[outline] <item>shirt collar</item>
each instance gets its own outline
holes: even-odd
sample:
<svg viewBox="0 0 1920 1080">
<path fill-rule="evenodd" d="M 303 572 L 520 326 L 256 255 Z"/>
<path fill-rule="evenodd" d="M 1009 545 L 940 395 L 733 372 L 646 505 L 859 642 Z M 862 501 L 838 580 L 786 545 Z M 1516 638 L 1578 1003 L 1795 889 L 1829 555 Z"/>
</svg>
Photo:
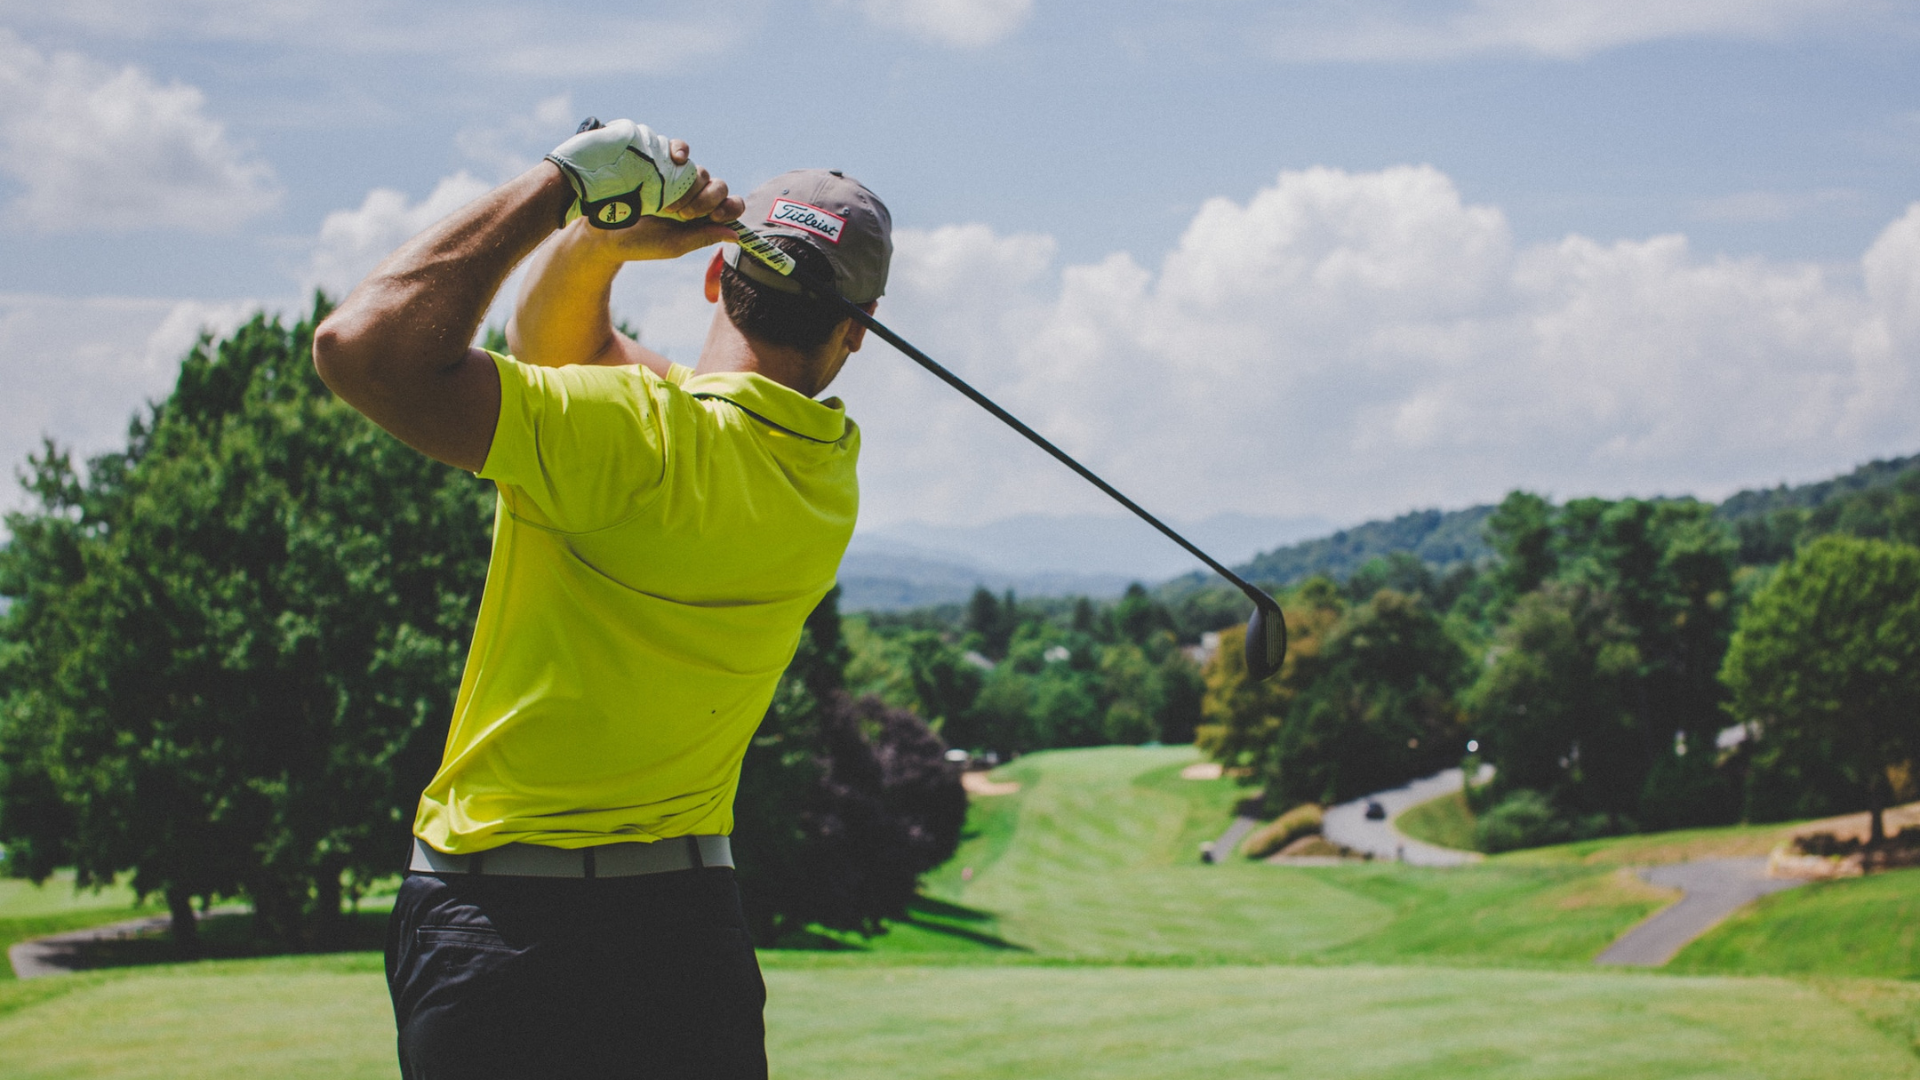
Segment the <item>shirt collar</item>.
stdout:
<svg viewBox="0 0 1920 1080">
<path fill-rule="evenodd" d="M 839 442 L 846 434 L 848 421 L 841 400 L 836 397 L 818 401 L 805 397 L 793 389 L 753 372 L 718 372 L 691 376 L 684 381 L 683 390 L 694 396 L 726 400 L 764 422 L 806 438 L 825 443 Z"/>
</svg>

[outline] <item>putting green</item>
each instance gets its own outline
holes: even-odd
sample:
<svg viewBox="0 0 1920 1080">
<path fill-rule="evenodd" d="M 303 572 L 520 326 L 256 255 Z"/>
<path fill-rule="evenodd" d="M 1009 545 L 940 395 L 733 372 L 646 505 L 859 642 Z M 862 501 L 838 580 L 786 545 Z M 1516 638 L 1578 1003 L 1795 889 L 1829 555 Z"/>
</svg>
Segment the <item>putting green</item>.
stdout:
<svg viewBox="0 0 1920 1080">
<path fill-rule="evenodd" d="M 1533 1080 L 1690 1077 L 1750 1080 L 1920 1080 L 1920 1062 L 1893 1037 L 1816 987 L 1786 980 L 1360 966 L 1320 967 L 895 966 L 857 962 L 768 972 L 770 1045 L 775 1074 L 785 1078 L 1099 1078 L 1103 1080 L 1262 1077 Z M 375 955 L 223 962 L 65 978 L 62 988 L 10 985 L 0 1000 L 32 990 L 45 998 L 0 1013 L 0 1075 L 15 1080 L 158 1080 L 178 1077 L 389 1078 L 394 1074 L 391 1020 Z"/>
</svg>

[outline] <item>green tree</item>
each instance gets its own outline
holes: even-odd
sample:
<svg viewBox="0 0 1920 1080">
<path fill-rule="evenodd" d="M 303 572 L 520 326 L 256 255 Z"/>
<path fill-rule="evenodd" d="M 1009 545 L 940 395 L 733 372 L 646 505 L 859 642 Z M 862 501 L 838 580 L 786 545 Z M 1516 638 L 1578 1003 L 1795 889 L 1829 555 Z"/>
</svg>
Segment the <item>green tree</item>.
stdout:
<svg viewBox="0 0 1920 1080">
<path fill-rule="evenodd" d="M 1153 665 L 1142 648 L 1128 642 L 1106 647 L 1100 651 L 1099 672 L 1101 693 L 1106 700 L 1103 728 L 1105 741 L 1114 744 L 1139 744 L 1154 739 L 1157 733 L 1156 716 L 1162 709 L 1164 692 L 1157 667 Z"/>
<path fill-rule="evenodd" d="M 1279 672 L 1265 681 L 1249 680 L 1244 657 L 1245 628 L 1233 627 L 1220 632 L 1218 647 L 1205 668 L 1202 722 L 1196 733 L 1196 743 L 1204 752 L 1227 767 L 1264 771 L 1279 741 L 1281 728 L 1295 702 L 1324 669 L 1324 650 L 1328 636 L 1346 608 L 1338 586 L 1326 578 L 1312 578 L 1283 598 L 1289 632 L 1289 649 Z"/>
<path fill-rule="evenodd" d="M 1733 714 L 1759 731 L 1759 753 L 1768 757 L 1806 760 L 1824 757 L 1846 777 L 1872 814 L 1871 840 L 1885 841 L 1883 812 L 1891 800 L 1895 773 L 1907 773 L 1920 754 L 1920 547 L 1832 535 L 1809 544 L 1761 590 L 1743 616 L 1726 657 L 1722 675 L 1732 695 Z"/>
<path fill-rule="evenodd" d="M 997 660 L 1006 656 L 1013 635 L 1019 624 L 1019 608 L 1013 593 L 1009 589 L 1003 601 L 983 587 L 977 587 L 967 605 L 964 626 L 976 648 L 990 658 Z"/>
<path fill-rule="evenodd" d="M 1515 494 L 1489 522 L 1497 545 L 1508 557 L 1494 576 L 1515 589 L 1533 577 L 1515 568 L 1528 564 L 1547 572 L 1532 590 L 1511 600 L 1469 713 L 1500 774 L 1485 797 L 1497 799 L 1520 789 L 1540 791 L 1564 812 L 1590 825 L 1593 815 L 1604 815 L 1605 828 L 1673 827 L 1731 821 L 1740 809 L 1736 784 L 1716 759 L 1715 735 L 1724 723 L 1717 673 L 1731 627 L 1735 545 L 1704 504 L 1682 501 L 1576 499 L 1555 512 L 1540 499 Z"/>
<path fill-rule="evenodd" d="M 51 448 L 30 463 L 38 509 L 7 518 L 15 539 L 0 556 L 0 592 L 14 600 L 1 627 L 0 682 L 6 694 L 0 725 L 0 820 L 13 872 L 38 879 L 65 862 L 85 885 L 131 870 L 135 890 L 166 896 L 180 942 L 191 941 L 191 900 L 244 894 L 268 936 L 320 943 L 335 933 L 343 893 L 394 871 L 406 846 L 416 796 L 436 764 L 485 571 L 492 492 L 470 475 L 435 464 L 385 435 L 325 391 L 309 362 L 311 328 L 328 310 L 322 299 L 311 317 L 290 327 L 261 315 L 216 345 L 204 339 L 185 359 L 173 394 L 132 427 L 127 450 L 91 461 L 84 478 Z"/>
<path fill-rule="evenodd" d="M 953 855 L 967 810 L 958 767 L 944 760 L 945 744 L 918 716 L 869 696 L 855 700 L 845 692 L 845 672 L 850 655 L 841 632 L 836 589 L 808 617 L 798 649 L 747 752 L 735 805 L 735 838 L 743 903 L 756 940 L 766 945 L 813 925 L 870 935 L 882 932 L 886 920 L 904 918 L 921 876 Z"/>
<path fill-rule="evenodd" d="M 1269 809 L 1276 811 L 1305 802 L 1333 803 L 1400 784 L 1458 762 L 1465 746 L 1456 697 L 1471 678 L 1467 655 L 1423 598 L 1383 589 L 1367 602 L 1348 610 L 1327 632 L 1312 675 L 1289 704 L 1271 740 L 1254 761 L 1255 777 L 1263 784 Z"/>
<path fill-rule="evenodd" d="M 1202 704 L 1206 689 L 1205 679 L 1201 669 L 1184 651 L 1172 644 L 1169 636 L 1169 645 L 1158 664 L 1159 706 L 1153 717 L 1157 739 L 1171 746 L 1194 742 L 1202 717 Z"/>
<path fill-rule="evenodd" d="M 1514 491 L 1507 496 L 1485 523 L 1486 536 L 1500 558 L 1494 579 L 1502 601 L 1508 605 L 1536 588 L 1556 571 L 1557 561 L 1554 545 L 1554 509 L 1546 499 L 1528 492 Z"/>
<path fill-rule="evenodd" d="M 1591 588 L 1552 582 L 1520 599 L 1499 634 L 1487 668 L 1471 693 L 1470 708 L 1484 757 L 1498 770 L 1487 798 L 1496 801 L 1523 789 L 1584 810 L 1625 810 L 1644 777 L 1638 766 L 1640 741 L 1629 706 L 1632 676 L 1641 659 L 1608 596 Z"/>
<path fill-rule="evenodd" d="M 1166 608 L 1155 600 L 1139 582 L 1131 583 L 1113 609 L 1113 623 L 1121 638 L 1143 648 L 1157 632 L 1172 632 L 1175 628 L 1173 618 Z"/>
</svg>

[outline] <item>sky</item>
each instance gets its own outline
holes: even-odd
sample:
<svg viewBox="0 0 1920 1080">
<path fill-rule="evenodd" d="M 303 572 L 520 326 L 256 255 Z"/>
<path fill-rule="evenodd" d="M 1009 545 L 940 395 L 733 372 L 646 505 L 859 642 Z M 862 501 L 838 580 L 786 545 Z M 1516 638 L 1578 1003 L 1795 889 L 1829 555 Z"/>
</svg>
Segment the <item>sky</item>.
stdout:
<svg viewBox="0 0 1920 1080">
<path fill-rule="evenodd" d="M 1229 513 L 1350 523 L 1418 508 L 1468 506 L 1522 487 L 1554 496 L 1700 494 L 1816 478 L 1920 448 L 1920 9 L 1897 0 L 1453 0 L 1058 4 L 1049 0 L 718 0 L 698 5 L 319 0 L 0 0 L 0 456 L 16 465 L 48 435 L 82 456 L 119 445 L 131 414 L 168 391 L 180 356 L 202 329 L 222 332 L 259 309 L 297 314 L 317 287 L 339 296 L 411 233 L 539 159 L 586 115 L 628 116 L 692 143 L 695 158 L 742 191 L 792 166 L 838 167 L 868 183 L 893 209 L 898 251 L 880 317 L 1151 508 L 1182 521 Z M 833 386 L 863 430 L 863 529 L 1111 511 L 1099 495 L 876 341 Z M 628 268 L 613 301 L 647 343 L 692 364 L 709 318 L 696 257 Z"/>
</svg>

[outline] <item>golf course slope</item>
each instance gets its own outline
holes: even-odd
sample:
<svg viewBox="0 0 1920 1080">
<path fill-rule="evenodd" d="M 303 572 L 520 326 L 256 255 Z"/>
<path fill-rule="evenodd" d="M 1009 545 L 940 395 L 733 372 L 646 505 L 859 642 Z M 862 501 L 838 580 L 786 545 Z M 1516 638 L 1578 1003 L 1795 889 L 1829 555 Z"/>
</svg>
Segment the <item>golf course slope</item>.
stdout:
<svg viewBox="0 0 1920 1080">
<path fill-rule="evenodd" d="M 1191 749 L 1110 748 L 1031 755 L 994 775 L 1020 790 L 977 799 L 961 854 L 934 876 L 914 921 L 862 949 L 765 952 L 773 1075 L 785 1078 L 1453 1078 L 1920 1078 L 1920 983 L 1894 979 L 1594 970 L 1591 955 L 1668 899 L 1605 858 L 1536 856 L 1444 871 L 1370 865 L 1303 869 L 1246 863 L 1201 866 L 1196 845 L 1223 827 L 1238 793 L 1229 782 L 1180 780 Z M 393 1077 L 390 1022 L 377 955 L 345 954 L 148 967 L 0 984 L 0 1077 Z M 1868 883 L 1905 904 L 1916 884 L 1889 876 Z M 1740 923 L 1726 928 L 1770 943 L 1793 935 Z"/>
</svg>

